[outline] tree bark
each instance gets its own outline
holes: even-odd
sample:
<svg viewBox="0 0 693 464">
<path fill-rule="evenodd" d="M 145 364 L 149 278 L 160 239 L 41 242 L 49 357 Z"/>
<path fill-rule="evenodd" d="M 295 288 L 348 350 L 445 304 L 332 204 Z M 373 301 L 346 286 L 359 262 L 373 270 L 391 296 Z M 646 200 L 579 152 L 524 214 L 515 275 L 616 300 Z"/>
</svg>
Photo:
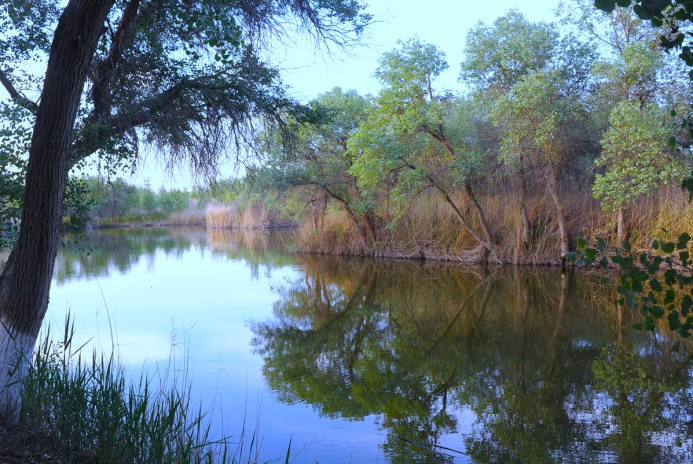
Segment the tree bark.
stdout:
<svg viewBox="0 0 693 464">
<path fill-rule="evenodd" d="M 619 247 L 625 239 L 626 232 L 625 229 L 624 211 L 624 207 L 620 206 L 618 210 L 617 215 L 617 240 Z"/>
<path fill-rule="evenodd" d="M 0 278 L 0 319 L 3 329 L 0 335 L 0 345 L 9 347 L 8 340 L 21 340 L 22 350 L 33 346 L 41 326 L 47 308 L 54 264 L 58 247 L 62 205 L 74 133 L 74 124 L 88 69 L 103 29 L 104 21 L 115 0 L 70 0 L 59 20 L 52 43 L 29 153 L 19 237 Z M 2 349 L 0 362 L 12 362 L 11 350 Z M 7 379 L 0 377 L 0 392 L 7 386 Z M 20 353 L 19 358 L 26 359 L 30 353 Z"/>
</svg>

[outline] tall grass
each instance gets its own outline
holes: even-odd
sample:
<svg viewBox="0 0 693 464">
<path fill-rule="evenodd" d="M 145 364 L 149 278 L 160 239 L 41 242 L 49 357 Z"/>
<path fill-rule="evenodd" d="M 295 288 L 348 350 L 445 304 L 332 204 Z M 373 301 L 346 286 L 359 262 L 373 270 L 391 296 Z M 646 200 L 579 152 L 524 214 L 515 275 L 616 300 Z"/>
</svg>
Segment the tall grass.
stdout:
<svg viewBox="0 0 693 464">
<path fill-rule="evenodd" d="M 137 382 L 129 382 L 122 366 L 117 363 L 113 356 L 93 355 L 85 360 L 80 349 L 73 350 L 71 331 L 67 331 L 61 342 L 53 342 L 49 335 L 45 337 L 36 349 L 28 375 L 24 383 L 20 421 L 20 428 L 54 441 L 71 462 L 108 463 L 257 463 L 258 442 L 256 433 L 249 439 L 242 436 L 235 442 L 228 438 L 212 439 L 210 433 L 211 415 L 194 406 L 186 367 L 172 365 L 157 378 L 147 378 L 143 373 Z"/>
<path fill-rule="evenodd" d="M 205 220 L 208 228 L 234 228 L 257 229 L 263 229 L 275 226 L 277 222 L 274 214 L 271 214 L 263 203 L 256 203 L 249 207 L 242 208 L 233 203 L 227 204 L 222 204 L 214 202 L 208 204 L 205 210 Z"/>
<path fill-rule="evenodd" d="M 462 227 L 449 206 L 437 194 L 421 194 L 410 202 L 402 219 L 388 227 L 381 227 L 373 244 L 365 242 L 350 217 L 338 207 L 328 208 L 322 227 L 317 227 L 308 214 L 297 230 L 296 239 L 298 251 L 351 255 L 369 255 L 387 257 L 442 259 L 456 261 L 478 261 L 483 255 L 482 250 L 472 235 Z M 525 244 L 522 238 L 522 223 L 517 201 L 506 194 L 492 194 L 478 195 L 492 230 L 497 250 L 495 257 L 499 262 L 533 264 L 552 264 L 560 262 L 558 223 L 553 202 L 540 192 L 528 198 L 527 208 L 532 224 L 531 239 Z M 629 239 L 635 248 L 644 248 L 651 237 L 675 237 L 686 231 L 693 231 L 693 205 L 689 204 L 687 194 L 677 189 L 663 188 L 650 197 L 645 197 L 626 209 L 626 223 Z M 573 244 L 579 236 L 591 239 L 604 238 L 611 243 L 616 243 L 616 213 L 604 212 L 588 191 L 563 193 L 568 231 Z M 455 198 L 463 214 L 478 231 L 479 225 L 474 211 L 459 198 Z M 375 213 L 383 218 L 390 217 L 384 206 Z"/>
</svg>

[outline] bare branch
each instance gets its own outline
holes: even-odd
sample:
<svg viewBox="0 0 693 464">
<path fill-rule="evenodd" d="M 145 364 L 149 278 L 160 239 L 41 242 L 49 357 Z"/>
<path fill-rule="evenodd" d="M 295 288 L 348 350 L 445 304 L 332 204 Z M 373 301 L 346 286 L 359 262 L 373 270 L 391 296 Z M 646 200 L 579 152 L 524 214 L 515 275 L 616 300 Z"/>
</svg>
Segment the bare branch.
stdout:
<svg viewBox="0 0 693 464">
<path fill-rule="evenodd" d="M 0 71 L 0 82 L 5 88 L 8 92 L 13 101 L 22 107 L 28 110 L 35 115 L 38 109 L 38 105 L 34 102 L 25 97 L 17 91 L 8 77 L 1 69 Z"/>
</svg>

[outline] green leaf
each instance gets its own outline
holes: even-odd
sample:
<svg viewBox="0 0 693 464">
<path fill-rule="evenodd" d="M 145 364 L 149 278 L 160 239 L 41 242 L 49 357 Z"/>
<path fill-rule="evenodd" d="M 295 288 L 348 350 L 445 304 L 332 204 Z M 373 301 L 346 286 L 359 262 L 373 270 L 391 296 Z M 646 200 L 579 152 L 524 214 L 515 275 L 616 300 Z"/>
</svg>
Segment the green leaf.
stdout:
<svg viewBox="0 0 693 464">
<path fill-rule="evenodd" d="M 584 249 L 587 244 L 587 240 L 581 237 L 577 239 L 577 245 L 579 249 Z"/>
<path fill-rule="evenodd" d="M 674 313 L 670 313 L 667 318 L 668 320 L 670 330 L 671 330 L 675 331 L 681 327 L 681 325 L 678 314 Z"/>
<path fill-rule="evenodd" d="M 681 307 L 681 311 L 684 316 L 687 316 L 690 310 L 693 305 L 693 300 L 689 295 L 685 295 L 682 299 Z"/>
<path fill-rule="evenodd" d="M 678 237 L 677 248 L 677 249 L 681 250 L 682 249 L 686 249 L 688 245 L 688 243 L 691 239 L 691 237 L 688 233 L 684 232 Z"/>
<path fill-rule="evenodd" d="M 671 269 L 669 269 L 664 273 L 665 279 L 665 283 L 670 286 L 675 284 L 677 279 L 677 274 L 675 270 Z"/>
<path fill-rule="evenodd" d="M 675 244 L 672 242 L 661 243 L 661 248 L 664 253 L 672 253 L 675 249 Z"/>
<path fill-rule="evenodd" d="M 612 12 L 615 8 L 616 5 L 615 0 L 595 0 L 595 7 L 604 11 L 608 13 Z"/>
<path fill-rule="evenodd" d="M 656 279 L 652 279 L 649 283 L 653 291 L 660 292 L 664 289 L 663 288 L 660 282 Z"/>
<path fill-rule="evenodd" d="M 600 283 L 605 285 L 610 283 L 610 281 L 609 277 L 601 277 L 600 282 Z"/>
<path fill-rule="evenodd" d="M 605 245 L 605 241 L 603 238 L 599 238 L 597 241 L 597 247 L 601 253 L 602 251 L 603 253 Z"/>
</svg>

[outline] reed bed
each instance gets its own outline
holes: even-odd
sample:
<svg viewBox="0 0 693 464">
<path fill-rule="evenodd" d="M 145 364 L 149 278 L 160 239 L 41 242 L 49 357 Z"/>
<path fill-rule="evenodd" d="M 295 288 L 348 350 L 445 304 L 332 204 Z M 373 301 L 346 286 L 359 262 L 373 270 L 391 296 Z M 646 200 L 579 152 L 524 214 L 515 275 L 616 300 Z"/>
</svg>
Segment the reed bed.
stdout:
<svg viewBox="0 0 693 464">
<path fill-rule="evenodd" d="M 266 205 L 260 202 L 255 203 L 251 206 L 242 208 L 233 203 L 227 204 L 222 204 L 215 202 L 208 204 L 205 210 L 205 222 L 207 227 L 216 229 L 223 228 L 262 229 L 287 226 L 287 224 L 280 221 L 280 216 L 278 212 L 273 211 L 269 211 Z"/>
<path fill-rule="evenodd" d="M 144 213 L 133 213 L 122 216 L 97 219 L 92 219 L 92 226 L 99 228 L 134 226 L 140 225 L 145 226 L 155 225 L 160 226 L 197 226 L 205 224 L 205 211 L 192 208 L 179 212 L 166 213 L 162 212 Z"/>
<path fill-rule="evenodd" d="M 473 262 L 483 260 L 483 250 L 469 232 L 464 229 L 450 207 L 437 194 L 423 194 L 410 202 L 400 220 L 386 227 L 386 221 L 382 220 L 374 241 L 368 241 L 344 210 L 334 206 L 327 208 L 321 227 L 307 216 L 296 232 L 297 250 L 303 252 L 348 255 L 362 255 L 403 258 L 418 258 Z M 480 195 L 479 200 L 493 232 L 496 250 L 493 260 L 504 263 L 540 265 L 560 263 L 559 227 L 554 204 L 548 197 L 539 193 L 527 199 L 527 208 L 531 223 L 531 235 L 528 243 L 523 243 L 522 224 L 518 200 L 507 195 L 490 194 Z M 686 231 L 693 231 L 693 206 L 688 201 L 688 193 L 672 188 L 664 188 L 626 208 L 627 237 L 636 249 L 646 248 L 650 238 L 673 238 Z M 616 213 L 603 212 L 598 202 L 586 191 L 563 193 L 567 227 L 572 247 L 579 236 L 592 240 L 603 238 L 609 243 L 616 244 Z M 478 231 L 480 226 L 475 212 L 459 198 L 454 198 L 461 207 L 462 213 Z M 383 208 L 375 212 L 377 217 L 387 218 L 391 214 Z"/>
</svg>

